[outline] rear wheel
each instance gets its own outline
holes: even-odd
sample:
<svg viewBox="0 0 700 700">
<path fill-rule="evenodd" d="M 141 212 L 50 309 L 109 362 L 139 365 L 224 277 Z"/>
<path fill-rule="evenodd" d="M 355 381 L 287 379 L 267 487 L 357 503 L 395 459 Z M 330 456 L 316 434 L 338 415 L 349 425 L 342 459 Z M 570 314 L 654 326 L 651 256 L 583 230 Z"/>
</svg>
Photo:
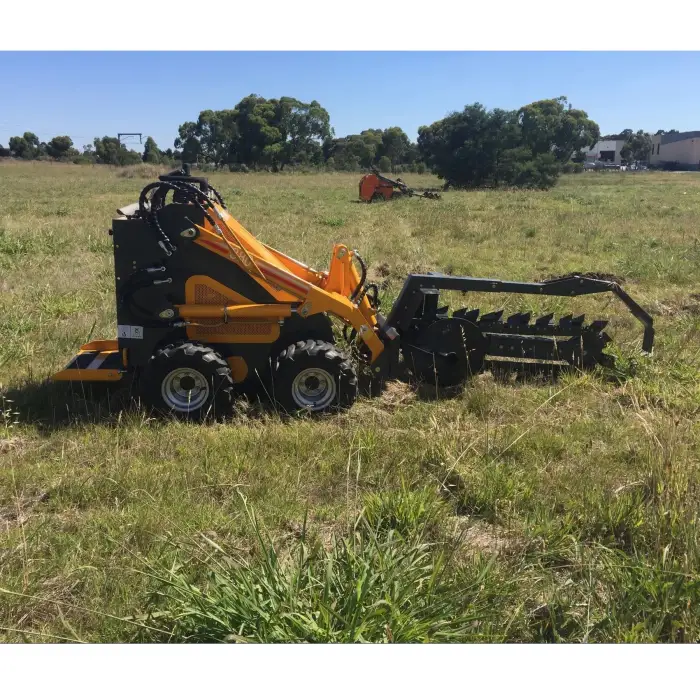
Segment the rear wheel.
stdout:
<svg viewBox="0 0 700 700">
<path fill-rule="evenodd" d="M 354 402 L 357 395 L 357 376 L 349 358 L 330 342 L 312 340 L 298 342 L 289 346 L 279 354 L 273 372 L 271 392 L 276 404 L 287 412 L 294 413 L 301 411 L 316 413 L 327 413 L 349 408 Z"/>
<path fill-rule="evenodd" d="M 230 407 L 232 399 L 233 380 L 230 367 L 223 358 L 211 348 L 195 343 L 184 342 L 167 346 L 157 351 L 151 359 L 143 376 L 142 387 L 143 397 L 150 407 L 162 412 L 188 419 L 200 419 L 224 414 Z"/>
</svg>

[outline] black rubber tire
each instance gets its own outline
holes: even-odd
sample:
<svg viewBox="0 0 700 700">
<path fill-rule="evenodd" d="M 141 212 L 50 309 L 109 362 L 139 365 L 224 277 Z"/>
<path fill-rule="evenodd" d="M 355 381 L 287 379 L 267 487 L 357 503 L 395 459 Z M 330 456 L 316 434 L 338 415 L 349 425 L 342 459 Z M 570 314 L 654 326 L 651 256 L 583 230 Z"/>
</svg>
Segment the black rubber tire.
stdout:
<svg viewBox="0 0 700 700">
<path fill-rule="evenodd" d="M 279 354 L 273 369 L 272 384 L 270 394 L 277 407 L 290 414 L 302 412 L 316 414 L 337 412 L 349 408 L 357 398 L 358 388 L 357 374 L 348 356 L 337 347 L 329 342 L 313 340 L 306 340 L 291 344 Z M 310 370 L 319 370 L 332 378 L 333 382 L 321 384 L 330 388 L 318 398 L 318 407 L 313 406 L 312 399 L 307 403 L 300 403 L 298 397 L 301 380 L 296 380 L 301 373 Z"/>
<path fill-rule="evenodd" d="M 182 341 L 159 349 L 151 358 L 141 377 L 141 395 L 146 405 L 160 413 L 188 420 L 201 420 L 220 417 L 229 412 L 231 408 L 233 391 L 233 380 L 230 367 L 223 357 L 211 348 L 198 343 Z M 179 369 L 191 369 L 198 373 L 206 382 L 208 393 L 200 405 L 196 398 L 193 406 L 178 406 L 168 402 L 164 395 L 164 383 L 170 373 Z"/>
</svg>

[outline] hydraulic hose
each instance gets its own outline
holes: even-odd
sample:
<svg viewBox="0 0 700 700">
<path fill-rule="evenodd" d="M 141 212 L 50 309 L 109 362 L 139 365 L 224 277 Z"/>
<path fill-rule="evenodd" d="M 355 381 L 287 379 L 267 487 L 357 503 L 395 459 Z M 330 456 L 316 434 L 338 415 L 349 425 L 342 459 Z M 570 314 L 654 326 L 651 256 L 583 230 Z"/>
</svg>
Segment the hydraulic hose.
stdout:
<svg viewBox="0 0 700 700">
<path fill-rule="evenodd" d="M 159 235 L 161 239 L 159 243 L 169 257 L 176 249 L 163 229 L 158 218 L 158 211 L 164 206 L 165 200 L 169 191 L 177 192 L 185 196 L 185 198 L 200 209 L 207 220 L 214 226 L 217 224 L 199 200 L 203 197 L 213 208 L 214 204 L 209 196 L 189 183 L 160 182 L 151 183 L 142 190 L 139 199 L 139 212 L 142 217 L 148 219 Z M 155 191 L 150 200 L 150 212 L 146 211 L 147 194 L 153 190 Z"/>
<path fill-rule="evenodd" d="M 372 283 L 366 285 L 360 294 L 355 301 L 356 304 L 361 304 L 363 300 L 366 296 L 369 298 L 371 306 L 376 309 L 379 309 L 379 289 L 377 285 Z M 373 293 L 370 297 L 369 293 L 371 290 Z"/>
<path fill-rule="evenodd" d="M 155 280 L 151 279 L 137 279 L 147 270 L 143 269 L 132 274 L 120 290 L 119 301 L 119 305 L 128 308 L 132 314 L 136 317 L 152 326 L 164 327 L 172 325 L 170 323 L 154 318 L 153 314 L 136 302 L 134 298 L 135 293 L 142 289 L 152 286 Z"/>
<path fill-rule="evenodd" d="M 350 297 L 351 301 L 355 302 L 358 296 L 362 290 L 364 286 L 366 280 L 367 274 L 367 268 L 365 263 L 357 250 L 353 251 L 353 256 L 357 259 L 360 264 L 361 270 L 361 277 L 359 282 L 356 288 Z"/>
</svg>

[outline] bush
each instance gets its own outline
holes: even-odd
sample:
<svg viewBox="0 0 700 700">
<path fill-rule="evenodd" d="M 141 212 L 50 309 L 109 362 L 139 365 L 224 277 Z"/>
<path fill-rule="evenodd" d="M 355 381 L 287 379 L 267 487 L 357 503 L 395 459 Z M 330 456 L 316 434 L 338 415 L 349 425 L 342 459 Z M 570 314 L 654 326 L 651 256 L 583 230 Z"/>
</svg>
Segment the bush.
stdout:
<svg viewBox="0 0 700 700">
<path fill-rule="evenodd" d="M 567 162 L 573 153 L 599 138 L 599 127 L 581 110 L 574 110 L 564 96 L 553 100 L 544 100 L 527 105 L 516 111 L 507 111 L 499 109 L 487 110 L 479 103 L 466 106 L 462 112 L 453 112 L 444 119 L 419 129 L 418 145 L 421 155 L 434 172 L 458 187 L 496 187 L 549 188 L 555 184 L 563 163 Z"/>
<path fill-rule="evenodd" d="M 565 174 L 580 173 L 584 171 L 584 167 L 583 163 L 579 162 L 569 161 L 561 167 L 561 172 Z"/>
<path fill-rule="evenodd" d="M 410 537 L 416 533 L 423 534 L 427 533 L 431 535 L 436 532 L 440 519 L 446 515 L 447 511 L 445 501 L 440 498 L 435 490 L 427 487 L 420 490 L 415 490 L 403 483 L 400 490 L 377 493 L 371 493 L 365 496 L 364 503 L 364 518 L 372 529 L 379 532 L 386 532 L 394 530 L 404 537 Z"/>
<path fill-rule="evenodd" d="M 377 164 L 377 168 L 382 172 L 392 172 L 392 164 L 390 159 L 386 156 L 382 156 L 379 160 Z"/>
<path fill-rule="evenodd" d="M 360 160 L 355 156 L 351 156 L 346 158 L 343 164 L 343 170 L 350 172 L 356 172 L 360 170 Z"/>
<path fill-rule="evenodd" d="M 417 162 L 416 164 L 415 162 L 415 172 L 418 174 L 423 174 L 426 172 L 426 168 L 425 163 L 421 162 Z"/>
</svg>

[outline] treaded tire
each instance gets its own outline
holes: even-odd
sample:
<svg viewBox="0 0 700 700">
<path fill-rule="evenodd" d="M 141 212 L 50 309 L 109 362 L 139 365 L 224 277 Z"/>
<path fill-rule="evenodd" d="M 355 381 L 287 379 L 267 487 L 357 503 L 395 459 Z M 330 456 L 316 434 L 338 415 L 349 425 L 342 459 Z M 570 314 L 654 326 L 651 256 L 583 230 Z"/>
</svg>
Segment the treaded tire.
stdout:
<svg viewBox="0 0 700 700">
<path fill-rule="evenodd" d="M 324 341 L 309 340 L 293 343 L 280 353 L 273 367 L 271 397 L 277 406 L 288 413 L 306 412 L 316 414 L 337 412 L 349 408 L 357 398 L 358 382 L 355 370 L 348 356 L 333 344 Z"/>
<path fill-rule="evenodd" d="M 141 378 L 141 394 L 146 404 L 157 412 L 188 420 L 200 420 L 219 417 L 230 411 L 232 401 L 233 381 L 230 367 L 223 357 L 210 347 L 197 343 L 183 341 L 169 345 L 156 351 L 150 360 Z"/>
</svg>

